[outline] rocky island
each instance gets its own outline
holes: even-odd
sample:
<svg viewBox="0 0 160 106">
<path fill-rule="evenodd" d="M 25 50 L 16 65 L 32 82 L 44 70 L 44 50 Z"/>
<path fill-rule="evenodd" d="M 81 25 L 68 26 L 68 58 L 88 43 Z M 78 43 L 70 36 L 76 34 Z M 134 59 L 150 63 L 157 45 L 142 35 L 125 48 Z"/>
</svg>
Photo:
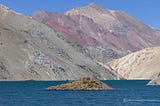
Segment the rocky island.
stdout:
<svg viewBox="0 0 160 106">
<path fill-rule="evenodd" d="M 154 86 L 160 86 L 160 72 L 156 77 L 151 80 L 147 85 Z"/>
<path fill-rule="evenodd" d="M 110 87 L 106 84 L 96 79 L 93 79 L 89 77 L 86 77 L 82 78 L 82 79 L 67 83 L 68 84 L 63 84 L 55 86 L 48 87 L 47 90 L 110 90 L 114 89 Z"/>
</svg>

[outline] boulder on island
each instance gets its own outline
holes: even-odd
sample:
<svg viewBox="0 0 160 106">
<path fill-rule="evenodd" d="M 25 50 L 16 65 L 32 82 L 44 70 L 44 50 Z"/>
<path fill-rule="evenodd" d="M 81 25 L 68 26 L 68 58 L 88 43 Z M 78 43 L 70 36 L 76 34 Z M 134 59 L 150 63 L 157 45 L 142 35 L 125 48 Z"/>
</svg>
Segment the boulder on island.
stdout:
<svg viewBox="0 0 160 106">
<path fill-rule="evenodd" d="M 55 86 L 48 87 L 47 90 L 110 90 L 114 89 L 110 87 L 106 84 L 96 79 L 88 78 L 90 77 L 84 77 L 86 78 L 82 78 L 82 79 L 67 83 L 68 84 L 63 84 Z"/>
</svg>

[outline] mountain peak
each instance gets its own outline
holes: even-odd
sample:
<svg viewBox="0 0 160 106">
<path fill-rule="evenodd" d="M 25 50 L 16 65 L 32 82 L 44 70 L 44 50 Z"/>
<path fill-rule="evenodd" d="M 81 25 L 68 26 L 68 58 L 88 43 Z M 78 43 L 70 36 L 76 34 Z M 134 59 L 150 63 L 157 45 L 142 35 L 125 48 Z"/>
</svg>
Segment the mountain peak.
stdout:
<svg viewBox="0 0 160 106">
<path fill-rule="evenodd" d="M 94 2 L 85 7 L 90 7 L 97 10 L 102 11 L 106 11 L 107 9 L 100 5 Z"/>
<path fill-rule="evenodd" d="M 94 2 L 93 2 L 87 6 L 96 7 L 101 7 L 101 6 Z"/>
<path fill-rule="evenodd" d="M 86 6 L 82 7 L 75 8 L 71 10 L 66 12 L 65 15 L 78 15 L 80 14 L 83 15 L 81 14 L 85 15 L 82 13 L 92 12 L 90 13 L 96 14 L 94 12 L 102 13 L 106 12 L 104 13 L 108 12 L 109 14 L 109 10 L 98 4 L 94 2 Z"/>
</svg>

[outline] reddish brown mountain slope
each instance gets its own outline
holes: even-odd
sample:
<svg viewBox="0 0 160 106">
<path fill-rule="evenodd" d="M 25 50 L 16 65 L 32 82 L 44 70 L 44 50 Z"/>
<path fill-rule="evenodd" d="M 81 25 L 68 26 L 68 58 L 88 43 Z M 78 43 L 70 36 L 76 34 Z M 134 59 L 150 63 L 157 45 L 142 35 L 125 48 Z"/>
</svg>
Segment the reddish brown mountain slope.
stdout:
<svg viewBox="0 0 160 106">
<path fill-rule="evenodd" d="M 160 33 L 148 26 L 139 21 L 125 12 L 117 11 L 106 9 L 94 3 L 91 4 L 85 7 L 72 9 L 64 14 L 58 14 L 42 11 L 37 12 L 33 14 L 32 15 L 33 18 L 42 22 L 50 26 L 57 31 L 68 38 L 75 41 L 79 44 L 83 46 L 90 45 L 107 45 L 113 47 L 119 48 L 123 48 L 127 49 L 131 51 L 135 51 L 148 47 L 160 45 Z"/>
<path fill-rule="evenodd" d="M 32 15 L 33 18 L 39 21 L 48 25 L 58 32 L 61 35 L 67 38 L 72 41 L 74 41 L 79 45 L 85 48 L 85 50 L 87 50 L 89 54 L 92 58 L 96 58 L 96 60 L 104 61 L 103 60 L 99 58 L 105 58 L 106 61 L 110 59 L 108 58 L 115 58 L 123 56 L 126 52 L 127 51 L 123 52 L 121 50 L 115 51 L 113 47 L 118 47 L 115 45 L 123 45 L 119 48 L 123 48 L 126 44 L 129 49 L 129 47 L 126 42 L 122 42 L 124 41 L 118 38 L 107 30 L 106 30 L 100 25 L 94 22 L 92 19 L 85 16 L 77 15 L 73 16 L 69 16 L 60 14 L 57 14 L 49 12 L 44 11 L 40 11 Z M 100 46 L 105 46 L 103 45 L 111 47 L 111 50 L 110 48 L 102 47 Z M 100 55 L 98 54 L 103 55 L 98 58 L 97 55 Z M 109 50 L 111 52 L 109 53 L 105 52 Z M 104 54 L 103 52 L 107 53 L 108 55 Z M 95 53 L 93 54 L 92 52 L 94 51 Z M 112 38 L 112 42 L 111 40 Z M 115 53 L 113 52 L 117 52 Z M 115 56 L 112 56 L 113 55 Z"/>
<path fill-rule="evenodd" d="M 108 61 L 124 56 L 130 52 L 137 51 L 144 48 L 149 47 L 159 46 L 160 44 L 160 32 L 146 25 L 135 18 L 124 12 L 106 9 L 94 3 L 91 4 L 85 7 L 79 8 L 75 8 L 63 14 L 59 14 L 45 11 L 39 11 L 31 15 L 32 18 L 41 22 L 48 25 L 49 26 L 59 33 L 59 34 L 68 39 L 75 42 L 83 48 L 87 52 L 90 57 L 96 61 L 102 62 L 105 63 Z"/>
<path fill-rule="evenodd" d="M 93 19 L 94 22 L 97 23 L 117 37 L 119 40 L 116 45 L 116 47 L 118 47 L 127 48 L 128 50 L 135 51 L 142 49 L 147 47 L 156 46 L 160 45 L 160 33 L 148 26 L 141 22 L 135 18 L 126 13 L 121 11 L 117 11 L 106 9 L 94 3 L 82 8 L 78 8 L 72 9 L 72 10 L 65 13 L 65 15 L 73 16 L 74 15 L 82 15 L 87 17 Z M 119 46 L 118 42 L 122 41 L 121 40 L 129 45 L 129 48 L 126 44 L 124 47 L 121 43 Z M 113 39 L 110 39 L 112 43 L 114 42 Z"/>
<path fill-rule="evenodd" d="M 114 47 L 114 46 L 117 47 L 116 45 L 119 45 L 121 49 L 122 48 L 125 46 L 128 48 L 130 48 L 130 46 L 125 42 L 123 42 L 123 40 L 118 38 L 107 30 L 105 29 L 100 25 L 94 22 L 92 19 L 82 15 L 78 15 L 70 16 L 57 14 L 49 12 L 41 11 L 32 15 L 32 17 L 33 17 L 38 20 L 48 25 L 54 29 L 54 30 L 58 31 L 61 35 L 65 36 L 70 39 L 77 42 L 78 44 L 82 46 L 95 45 L 108 45 Z M 111 40 L 112 38 L 112 42 Z"/>
</svg>

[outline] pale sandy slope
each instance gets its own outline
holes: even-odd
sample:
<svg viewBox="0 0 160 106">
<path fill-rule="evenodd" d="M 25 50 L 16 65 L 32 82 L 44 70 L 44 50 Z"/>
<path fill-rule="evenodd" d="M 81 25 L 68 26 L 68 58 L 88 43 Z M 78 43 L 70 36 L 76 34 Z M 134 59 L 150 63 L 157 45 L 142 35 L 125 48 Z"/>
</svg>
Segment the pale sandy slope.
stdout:
<svg viewBox="0 0 160 106">
<path fill-rule="evenodd" d="M 160 72 L 160 47 L 153 47 L 155 48 L 150 48 L 144 49 L 140 51 L 133 53 L 130 54 L 126 56 L 119 59 L 114 60 L 108 63 L 107 64 L 116 71 L 116 73 L 120 74 L 122 76 L 127 79 L 150 79 L 154 77 L 154 76 Z"/>
</svg>

